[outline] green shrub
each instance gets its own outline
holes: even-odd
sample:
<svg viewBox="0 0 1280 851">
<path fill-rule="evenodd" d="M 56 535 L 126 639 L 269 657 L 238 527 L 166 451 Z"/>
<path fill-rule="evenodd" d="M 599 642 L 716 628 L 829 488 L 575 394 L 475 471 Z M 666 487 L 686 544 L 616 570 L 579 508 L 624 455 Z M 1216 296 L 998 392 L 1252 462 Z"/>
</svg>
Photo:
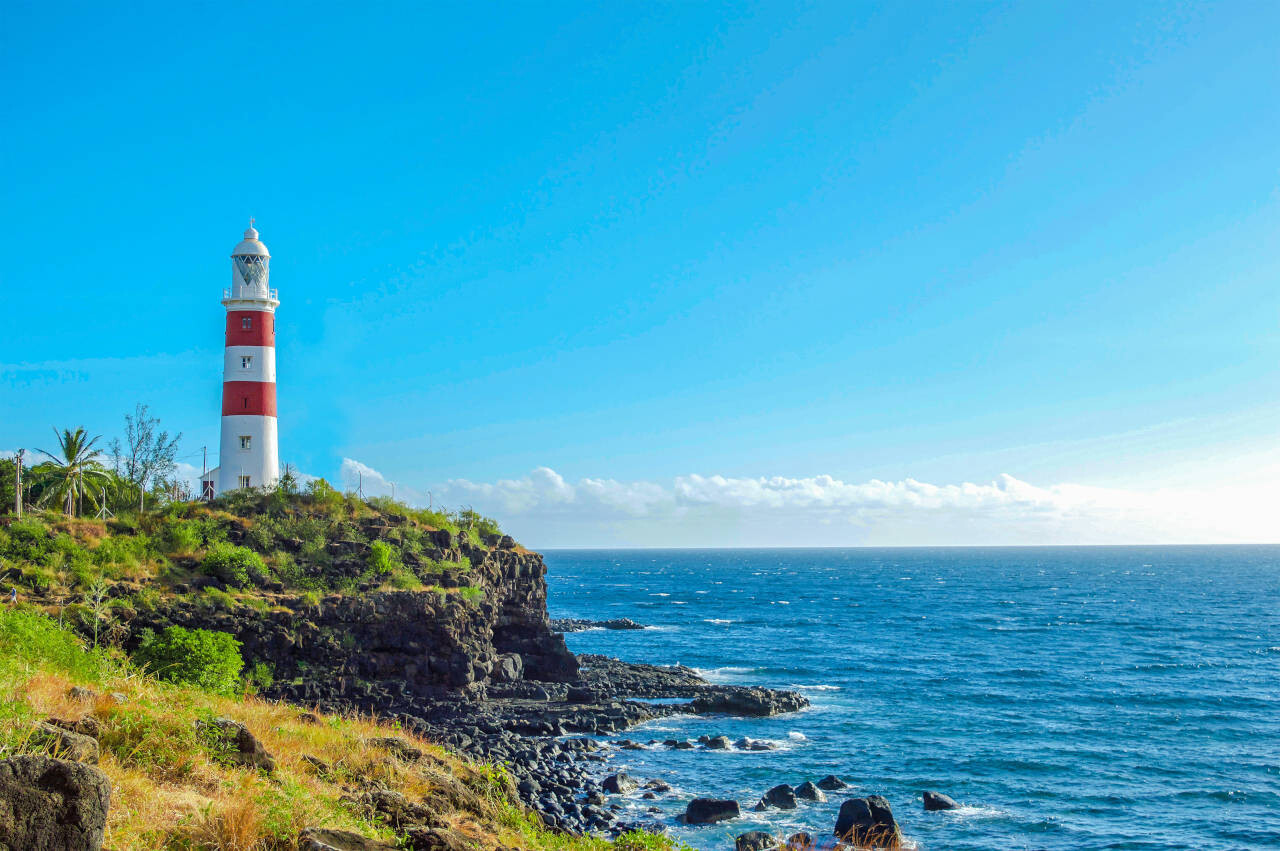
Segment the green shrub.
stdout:
<svg viewBox="0 0 1280 851">
<path fill-rule="evenodd" d="M 483 588 L 476 586 L 464 586 L 456 589 L 456 594 L 469 604 L 478 604 L 484 597 L 484 592 Z"/>
<path fill-rule="evenodd" d="M 266 566 L 262 558 L 255 552 L 247 548 L 224 543 L 219 543 L 209 548 L 201 564 L 201 568 L 205 573 L 216 577 L 230 585 L 241 587 L 249 585 L 252 579 L 268 575 Z"/>
<path fill-rule="evenodd" d="M 244 690 L 253 694 L 257 694 L 269 688 L 274 682 L 274 672 L 271 665 L 261 660 L 251 665 L 244 675 Z"/>
<path fill-rule="evenodd" d="M 189 630 L 179 626 L 169 626 L 159 636 L 145 631 L 142 642 L 134 653 L 135 660 L 159 677 L 171 682 L 191 684 L 208 691 L 221 694 L 230 694 L 236 691 L 243 663 L 240 653 L 240 642 L 229 633 L 199 629 Z"/>
<path fill-rule="evenodd" d="M 399 552 L 389 544 L 382 540 L 372 542 L 367 563 L 370 570 L 376 575 L 388 574 L 401 565 Z"/>
</svg>

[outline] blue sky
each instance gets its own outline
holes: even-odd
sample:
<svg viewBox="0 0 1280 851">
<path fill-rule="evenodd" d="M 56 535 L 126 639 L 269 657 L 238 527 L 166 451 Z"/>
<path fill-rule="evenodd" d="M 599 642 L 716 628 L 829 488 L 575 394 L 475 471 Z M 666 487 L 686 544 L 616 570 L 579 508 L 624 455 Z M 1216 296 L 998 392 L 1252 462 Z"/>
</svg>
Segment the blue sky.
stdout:
<svg viewBox="0 0 1280 851">
<path fill-rule="evenodd" d="M 402 494 L 489 509 L 532 544 L 991 543 L 1280 539 L 1280 521 L 1248 507 L 1280 494 L 1280 266 L 1277 248 L 1280 6 L 1273 4 L 410 4 L 144 4 L 116 14 L 101 5 L 8 3 L 0 36 L 4 132 L 0 140 L 0 235 L 9 308 L 0 319 L 0 450 L 45 445 L 54 424 L 113 435 L 136 399 L 182 433 L 189 462 L 217 443 L 224 287 L 231 250 L 252 214 L 271 252 L 277 289 L 281 458 L 314 475 L 396 480 Z"/>
</svg>

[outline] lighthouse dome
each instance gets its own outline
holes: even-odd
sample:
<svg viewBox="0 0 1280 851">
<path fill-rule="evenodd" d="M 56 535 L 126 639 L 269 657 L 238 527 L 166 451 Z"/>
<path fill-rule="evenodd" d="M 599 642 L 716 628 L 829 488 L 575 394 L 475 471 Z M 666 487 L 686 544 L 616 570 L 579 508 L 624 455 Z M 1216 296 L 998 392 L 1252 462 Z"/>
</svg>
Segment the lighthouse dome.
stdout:
<svg viewBox="0 0 1280 851">
<path fill-rule="evenodd" d="M 259 239 L 259 232 L 251 225 L 245 232 L 242 240 L 233 251 L 232 256 L 248 256 L 271 257 L 267 248 Z"/>
</svg>

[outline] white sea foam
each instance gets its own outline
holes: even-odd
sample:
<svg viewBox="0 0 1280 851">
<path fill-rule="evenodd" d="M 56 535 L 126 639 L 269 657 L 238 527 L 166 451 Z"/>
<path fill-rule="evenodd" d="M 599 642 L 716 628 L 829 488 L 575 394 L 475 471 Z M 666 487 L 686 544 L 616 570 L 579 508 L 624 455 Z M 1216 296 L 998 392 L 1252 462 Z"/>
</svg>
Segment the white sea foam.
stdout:
<svg viewBox="0 0 1280 851">
<path fill-rule="evenodd" d="M 807 736 L 801 732 L 795 731 L 788 731 L 788 738 L 794 741 L 803 741 L 807 740 Z"/>
<path fill-rule="evenodd" d="M 791 684 L 786 688 L 804 691 L 840 691 L 843 687 L 832 684 Z"/>
<path fill-rule="evenodd" d="M 669 597 L 672 594 L 664 592 L 658 592 L 654 593 L 650 593 L 649 596 Z"/>
<path fill-rule="evenodd" d="M 704 619 L 704 622 L 708 623 L 724 625 L 735 623 L 736 621 L 730 619 L 714 618 Z"/>
</svg>

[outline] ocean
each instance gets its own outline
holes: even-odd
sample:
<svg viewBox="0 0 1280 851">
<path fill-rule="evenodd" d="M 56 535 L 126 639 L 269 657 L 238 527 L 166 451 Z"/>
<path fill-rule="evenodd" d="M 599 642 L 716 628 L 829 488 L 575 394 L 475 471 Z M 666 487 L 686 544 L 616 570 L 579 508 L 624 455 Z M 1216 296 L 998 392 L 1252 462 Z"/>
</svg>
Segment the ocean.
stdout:
<svg viewBox="0 0 1280 851">
<path fill-rule="evenodd" d="M 656 802 L 627 799 L 633 815 L 659 820 L 696 849 L 725 849 L 745 830 L 831 832 L 840 801 L 855 795 L 883 794 L 906 833 L 921 849 L 1280 849 L 1280 546 L 1165 547 L 547 551 L 551 617 L 632 618 L 653 628 L 634 632 L 595 630 L 566 636 L 572 651 L 605 653 L 628 661 L 691 665 L 712 681 L 800 689 L 813 703 L 807 712 L 771 718 L 680 717 L 652 722 L 619 735 L 640 741 L 722 734 L 772 740 L 778 751 L 618 751 L 612 764 L 642 778 L 662 777 L 677 789 Z M 817 780 L 830 772 L 843 777 L 853 788 L 792 811 L 751 812 L 749 808 L 772 785 Z M 732 797 L 744 804 L 744 818 L 707 827 L 682 827 L 673 818 L 693 796 Z M 946 793 L 964 805 L 957 811 L 925 813 L 920 798 L 925 789 Z"/>
</svg>

